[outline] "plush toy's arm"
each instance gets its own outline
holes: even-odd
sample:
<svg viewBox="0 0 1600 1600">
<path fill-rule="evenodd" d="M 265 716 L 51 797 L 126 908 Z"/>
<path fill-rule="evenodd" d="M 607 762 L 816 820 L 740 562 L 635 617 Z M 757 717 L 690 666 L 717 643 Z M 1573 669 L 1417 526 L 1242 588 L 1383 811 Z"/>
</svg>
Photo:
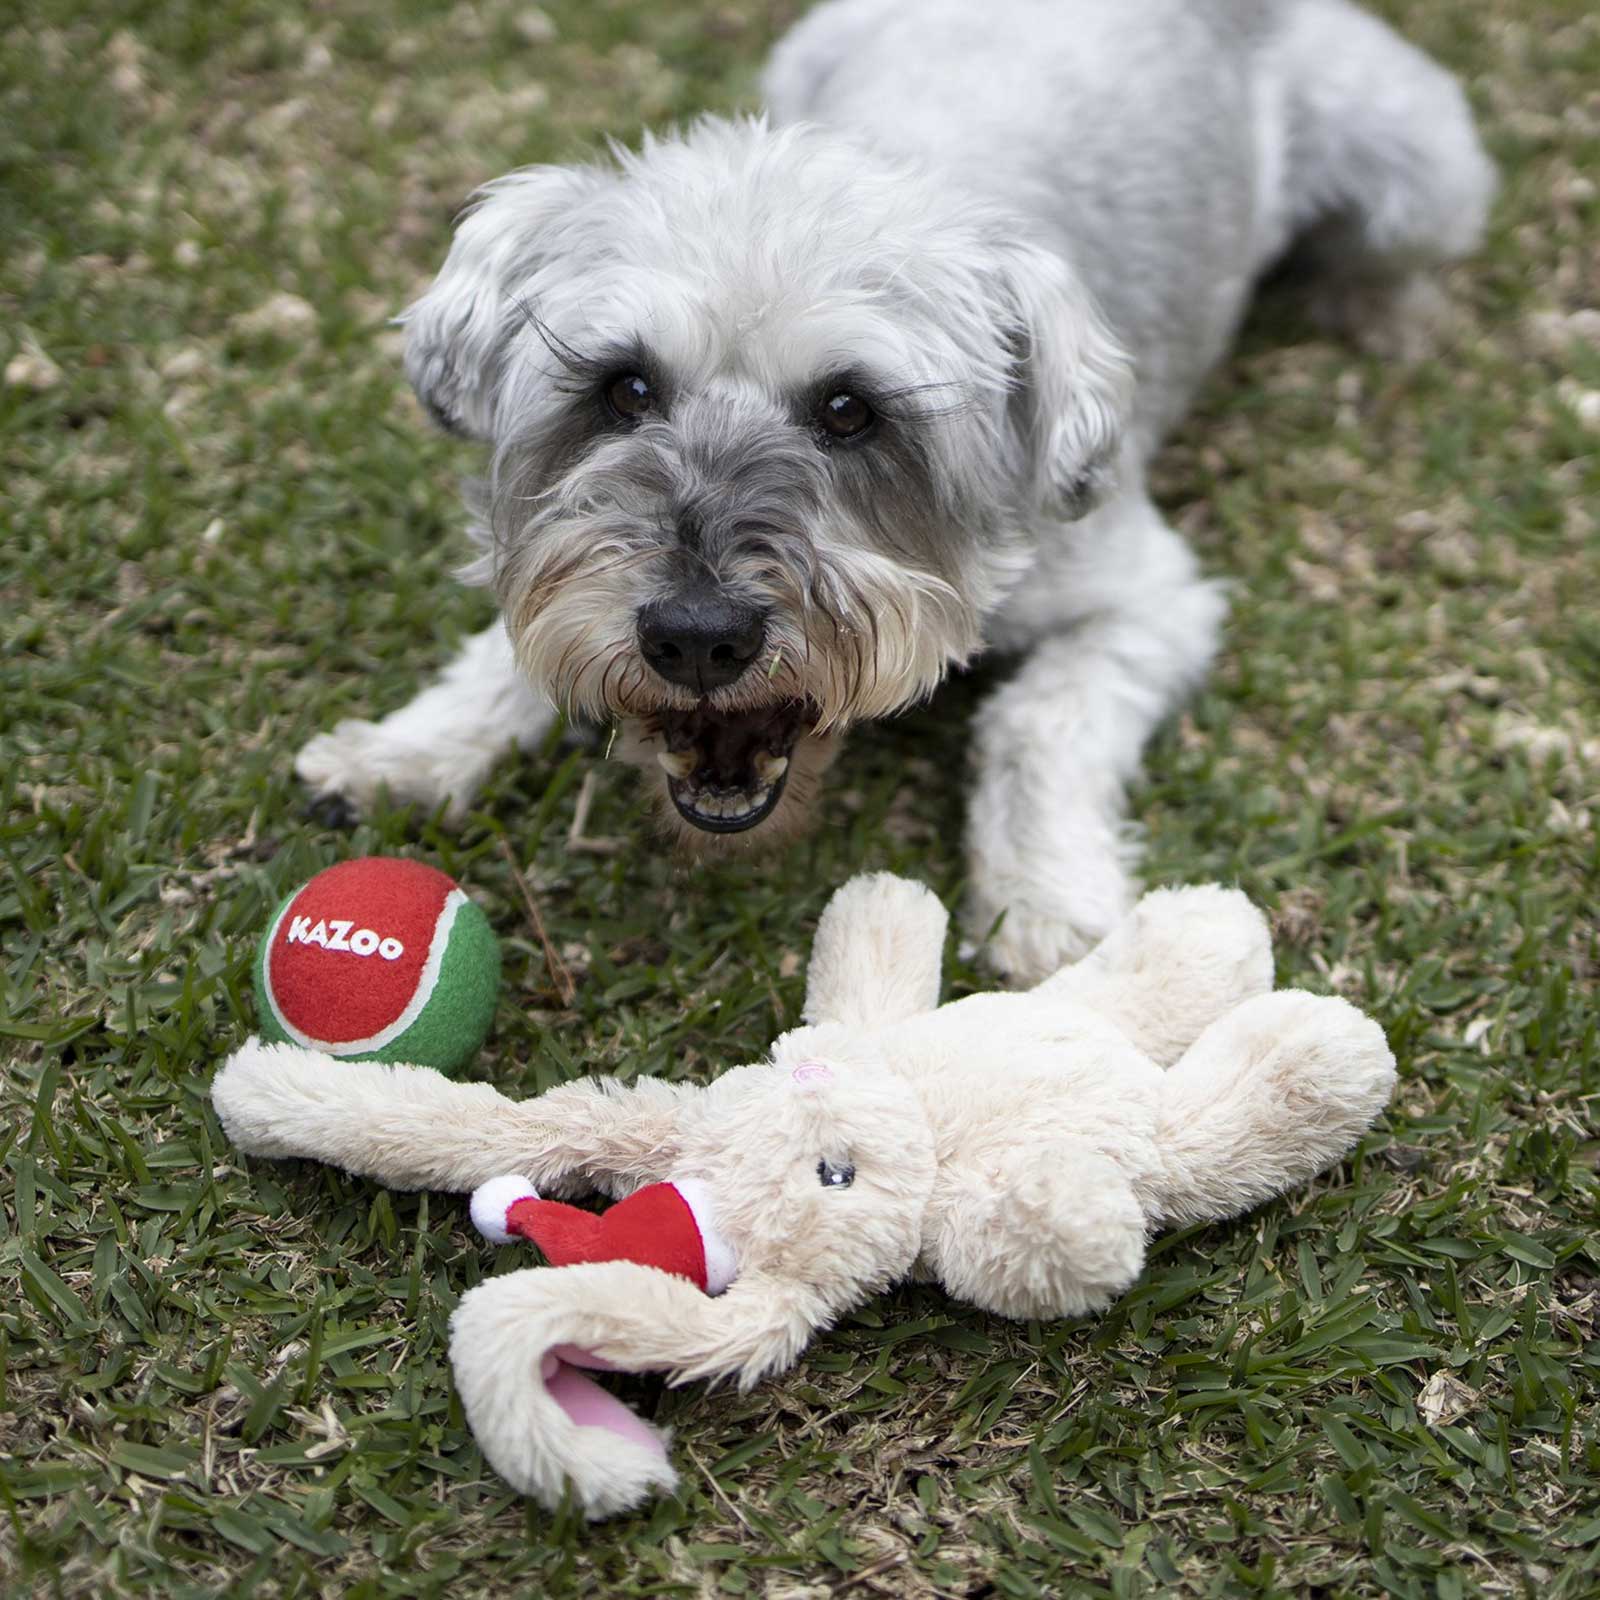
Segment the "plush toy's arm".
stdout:
<svg viewBox="0 0 1600 1600">
<path fill-rule="evenodd" d="M 1144 1263 L 1147 1220 L 1138 1196 L 1119 1165 L 1087 1141 L 1069 1137 L 1021 1139 L 1000 1161 L 957 1157 L 942 1164 L 924 1222 L 923 1262 L 953 1296 L 988 1311 L 1017 1318 L 1072 1318 L 1105 1308 L 1137 1279 Z"/>
<path fill-rule="evenodd" d="M 547 1194 L 598 1188 L 618 1196 L 667 1175 L 677 1157 L 680 1108 L 690 1089 L 645 1078 L 626 1088 L 609 1079 L 580 1080 L 528 1101 L 512 1101 L 485 1083 L 454 1083 L 432 1068 L 339 1060 L 294 1046 L 251 1041 L 229 1058 L 212 1083 L 213 1105 L 231 1141 L 247 1154 L 318 1159 L 398 1189 L 472 1190 L 487 1179 L 509 1171 L 525 1175 Z"/>
<path fill-rule="evenodd" d="M 822 915 L 813 944 L 803 1016 L 807 1024 L 837 1023 L 870 1031 L 937 1007 L 947 912 L 936 896 L 924 885 L 886 873 L 860 875 L 842 886 L 831 898 Z"/>
</svg>

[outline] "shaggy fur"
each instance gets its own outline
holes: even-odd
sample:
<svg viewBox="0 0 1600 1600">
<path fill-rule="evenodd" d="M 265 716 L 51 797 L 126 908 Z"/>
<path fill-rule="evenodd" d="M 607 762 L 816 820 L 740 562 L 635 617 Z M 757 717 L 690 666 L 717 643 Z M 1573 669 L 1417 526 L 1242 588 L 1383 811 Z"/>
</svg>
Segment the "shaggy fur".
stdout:
<svg viewBox="0 0 1600 1600">
<path fill-rule="evenodd" d="M 834 896 L 818 926 L 803 1025 L 778 1039 L 767 1062 L 730 1071 L 705 1088 L 595 1080 L 569 1084 L 523 1104 L 420 1068 L 327 1061 L 296 1047 L 250 1043 L 217 1074 L 212 1099 L 231 1140 L 249 1154 L 312 1156 L 395 1186 L 471 1190 L 511 1172 L 545 1193 L 599 1188 L 615 1196 L 663 1180 L 687 1186 L 703 1231 L 710 1218 L 736 1269 L 717 1297 L 653 1268 L 624 1262 L 519 1271 L 468 1291 L 454 1319 L 451 1358 L 468 1416 L 486 1456 L 513 1485 L 554 1507 L 567 1481 L 588 1516 L 607 1515 L 674 1481 L 660 1440 L 596 1390 L 581 1368 L 666 1371 L 672 1379 L 735 1378 L 745 1386 L 792 1363 L 813 1334 L 896 1279 L 919 1272 L 979 1307 L 1013 1317 L 1064 1318 L 1103 1308 L 1138 1277 L 1152 1227 L 1230 1217 L 1306 1179 L 1343 1156 L 1389 1098 L 1395 1067 L 1380 1027 L 1342 999 L 1274 991 L 1266 922 L 1239 893 L 1205 887 L 1149 895 L 1089 958 L 1028 993 L 982 993 L 936 1009 L 946 915 L 928 889 L 886 874 L 855 879 Z M 524 1186 L 495 1184 L 473 1207 L 495 1238 L 493 1213 Z"/>
<path fill-rule="evenodd" d="M 540 737 L 557 707 L 624 726 L 623 754 L 643 767 L 665 823 L 694 852 L 781 838 L 805 821 L 845 728 L 913 706 L 985 646 L 1023 654 L 1018 674 L 978 713 L 969 833 L 970 926 L 981 934 L 1004 914 L 991 958 L 1017 979 L 1039 979 L 1110 931 L 1133 899 L 1123 800 L 1149 732 L 1208 668 L 1224 599 L 1147 497 L 1145 465 L 1230 342 L 1257 279 L 1292 250 L 1316 271 L 1318 304 L 1334 319 L 1411 343 L 1424 326 L 1433 272 L 1479 238 L 1494 180 L 1452 78 L 1347 0 L 834 0 L 810 12 L 778 47 L 766 76 L 767 119 L 708 120 L 591 168 L 531 168 L 487 185 L 461 224 L 439 277 L 407 315 L 407 371 L 434 416 L 491 448 L 472 579 L 494 588 L 504 618 L 412 705 L 379 723 L 345 723 L 301 752 L 298 771 L 318 790 L 367 801 L 379 788 L 461 812 L 497 754 Z M 759 653 L 733 682 L 695 689 L 667 681 L 640 649 L 639 613 L 691 586 L 759 617 Z M 879 420 L 858 442 L 831 440 L 818 420 L 832 394 L 866 400 Z M 655 396 L 647 414 L 623 419 L 605 409 L 609 383 L 637 374 Z"/>
</svg>

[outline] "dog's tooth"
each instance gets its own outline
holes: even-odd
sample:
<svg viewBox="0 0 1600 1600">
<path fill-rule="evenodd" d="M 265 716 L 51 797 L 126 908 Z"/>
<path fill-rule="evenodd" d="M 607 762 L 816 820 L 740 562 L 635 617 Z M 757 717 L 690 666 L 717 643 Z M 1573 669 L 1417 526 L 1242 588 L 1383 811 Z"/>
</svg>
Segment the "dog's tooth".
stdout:
<svg viewBox="0 0 1600 1600">
<path fill-rule="evenodd" d="M 663 750 L 657 753 L 656 759 L 662 770 L 670 776 L 679 780 L 686 780 L 695 768 L 695 752 L 691 751 L 674 752 Z"/>
<path fill-rule="evenodd" d="M 787 770 L 789 763 L 789 757 L 763 752 L 757 754 L 754 761 L 755 770 L 765 786 L 770 788 Z"/>
<path fill-rule="evenodd" d="M 773 787 L 771 783 L 758 781 L 750 790 L 732 791 L 704 788 L 691 788 L 677 796 L 678 802 L 685 810 L 707 820 L 714 819 L 734 824 L 747 823 L 763 810 L 770 799 Z"/>
</svg>

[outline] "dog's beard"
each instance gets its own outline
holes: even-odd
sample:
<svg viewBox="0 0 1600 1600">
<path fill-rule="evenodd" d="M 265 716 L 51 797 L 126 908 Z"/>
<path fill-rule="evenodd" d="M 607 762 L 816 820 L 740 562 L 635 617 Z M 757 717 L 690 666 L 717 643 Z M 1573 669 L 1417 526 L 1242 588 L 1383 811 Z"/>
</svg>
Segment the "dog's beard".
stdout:
<svg viewBox="0 0 1600 1600">
<path fill-rule="evenodd" d="M 515 554 L 500 566 L 494 580 L 521 668 L 562 710 L 580 719 L 618 724 L 617 753 L 643 770 L 667 830 L 694 852 L 786 838 L 804 827 L 847 727 L 896 712 L 927 698 L 951 666 L 978 647 L 978 617 L 949 583 L 824 530 L 804 539 L 804 560 L 785 561 L 767 535 L 738 540 L 716 560 L 718 581 L 768 613 L 760 657 L 733 683 L 704 694 L 666 682 L 653 671 L 639 650 L 634 618 L 679 553 L 625 509 L 552 510 L 519 538 Z"/>
</svg>

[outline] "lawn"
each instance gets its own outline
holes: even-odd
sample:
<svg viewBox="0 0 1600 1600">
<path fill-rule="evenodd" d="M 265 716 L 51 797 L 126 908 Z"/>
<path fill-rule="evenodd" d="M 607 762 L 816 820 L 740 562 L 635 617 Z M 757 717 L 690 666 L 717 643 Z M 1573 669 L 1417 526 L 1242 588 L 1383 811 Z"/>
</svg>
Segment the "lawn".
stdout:
<svg viewBox="0 0 1600 1600">
<path fill-rule="evenodd" d="M 827 828 L 772 862 L 690 874 L 653 847 L 624 770 L 562 740 L 500 771 L 461 830 L 396 810 L 336 832 L 312 815 L 289 770 L 295 747 L 339 717 L 392 709 L 487 611 L 447 576 L 464 551 L 456 483 L 472 453 L 428 430 L 401 377 L 390 316 L 425 280 L 472 185 L 521 161 L 567 158 L 647 123 L 744 102 L 787 4 L 242 0 L 36 0 L 0 44 L 0 1063 L 0 1589 L 50 1595 L 1214 1595 L 1591 1596 L 1600 1591 L 1600 1266 L 1596 1205 L 1600 926 L 1600 15 L 1584 0 L 1399 0 L 1385 9 L 1465 77 L 1505 180 L 1489 247 L 1452 284 L 1461 327 L 1449 354 L 1405 372 L 1317 336 L 1284 304 L 1261 316 L 1160 468 L 1161 500 L 1237 597 L 1218 672 L 1158 741 L 1138 800 L 1154 881 L 1235 881 L 1273 910 L 1281 980 L 1349 996 L 1383 1020 L 1402 1080 L 1384 1121 L 1343 1168 L 1241 1221 L 1162 1238 L 1142 1284 L 1099 1320 L 1011 1325 L 910 1287 L 873 1302 L 751 1395 L 637 1385 L 640 1404 L 674 1428 L 682 1496 L 599 1528 L 524 1505 L 483 1466 L 450 1388 L 446 1321 L 466 1287 L 527 1257 L 481 1245 L 458 1197 L 392 1195 L 319 1168 L 236 1158 L 208 1106 L 213 1064 L 252 1029 L 251 941 L 280 894 L 321 865 L 370 850 L 415 853 L 462 877 L 491 915 L 508 957 L 496 1030 L 474 1071 L 522 1095 L 591 1069 L 698 1079 L 755 1056 L 799 1012 L 801 960 L 826 893 L 858 868 L 893 867 L 960 895 L 961 727 L 982 683 L 957 683 L 937 708 L 861 735 L 831 784 Z M 577 983 L 570 1006 L 553 985 L 504 847 L 509 846 Z M 982 981 L 957 959 L 953 993 Z"/>
</svg>

